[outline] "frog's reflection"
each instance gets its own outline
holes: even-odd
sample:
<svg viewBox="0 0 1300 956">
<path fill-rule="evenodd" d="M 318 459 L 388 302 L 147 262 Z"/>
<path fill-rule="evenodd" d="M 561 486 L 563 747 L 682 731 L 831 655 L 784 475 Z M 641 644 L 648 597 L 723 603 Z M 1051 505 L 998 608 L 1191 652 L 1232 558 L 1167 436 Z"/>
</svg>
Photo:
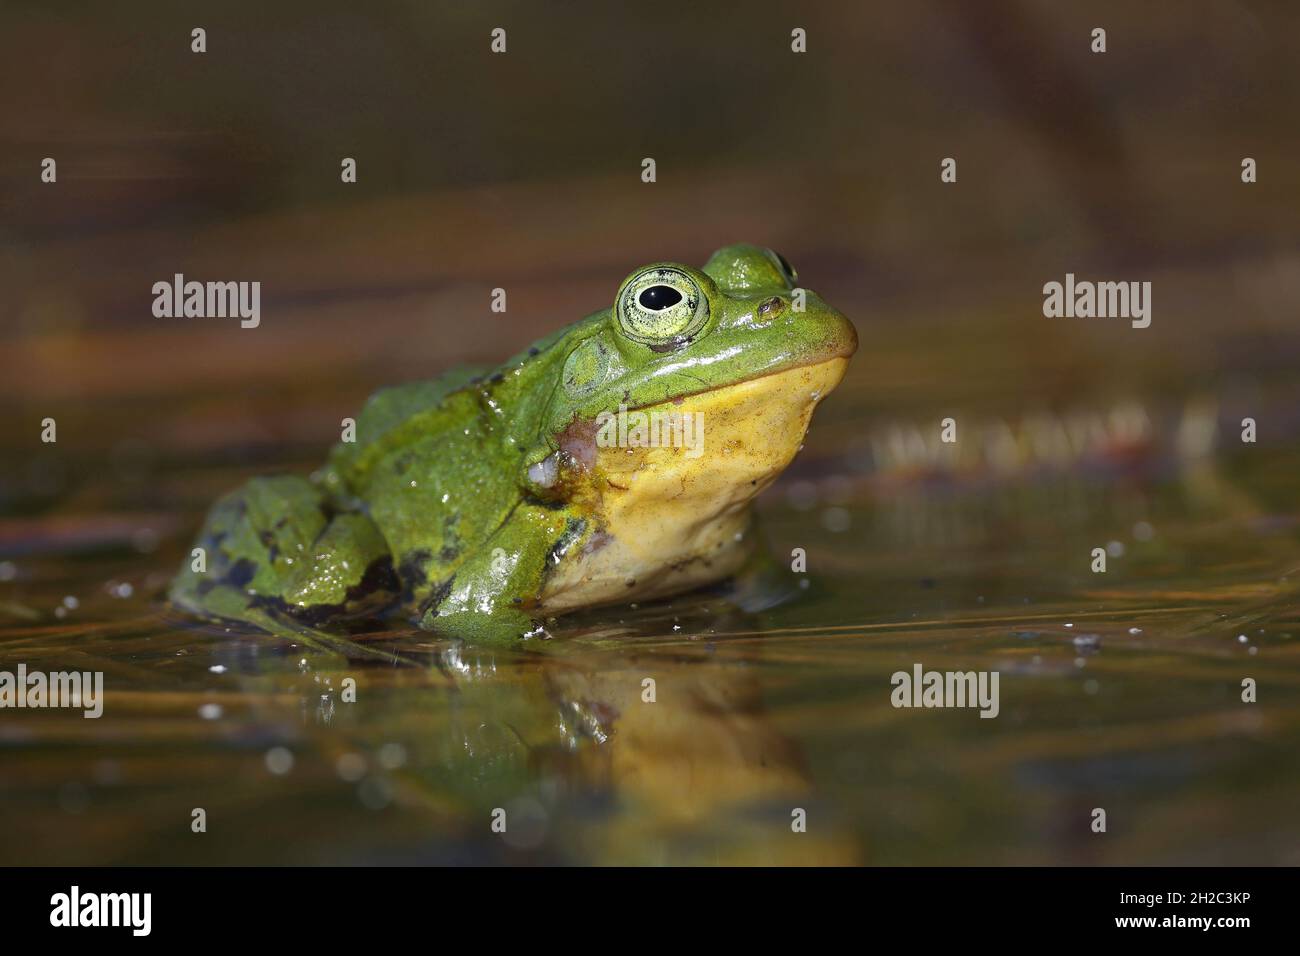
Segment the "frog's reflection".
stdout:
<svg viewBox="0 0 1300 956">
<path fill-rule="evenodd" d="M 716 653 L 677 646 L 671 655 L 619 649 L 588 654 L 567 648 L 556 654 L 510 655 L 458 645 L 442 651 L 440 665 L 455 681 L 443 749 L 422 775 L 427 784 L 455 789 L 465 798 L 505 810 L 504 843 L 517 849 L 547 848 L 559 858 L 640 863 L 855 863 L 853 842 L 836 832 L 816 798 L 800 746 L 772 725 L 765 711 L 757 651 Z"/>
</svg>

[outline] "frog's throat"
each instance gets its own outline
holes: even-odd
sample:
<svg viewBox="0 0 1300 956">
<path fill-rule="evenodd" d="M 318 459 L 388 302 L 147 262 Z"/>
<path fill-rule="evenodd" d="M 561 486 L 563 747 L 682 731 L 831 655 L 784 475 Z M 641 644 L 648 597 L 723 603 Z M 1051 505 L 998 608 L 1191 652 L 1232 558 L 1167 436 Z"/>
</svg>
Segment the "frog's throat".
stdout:
<svg viewBox="0 0 1300 956">
<path fill-rule="evenodd" d="M 540 594 L 538 610 L 558 614 L 587 605 L 656 597 L 686 590 L 733 575 L 747 554 L 748 505 L 789 463 L 801 445 L 816 405 L 842 380 L 848 359 L 835 357 L 665 403 L 602 417 L 589 479 L 576 489 L 573 504 L 593 517 L 601 531 L 570 552 L 550 574 Z"/>
</svg>

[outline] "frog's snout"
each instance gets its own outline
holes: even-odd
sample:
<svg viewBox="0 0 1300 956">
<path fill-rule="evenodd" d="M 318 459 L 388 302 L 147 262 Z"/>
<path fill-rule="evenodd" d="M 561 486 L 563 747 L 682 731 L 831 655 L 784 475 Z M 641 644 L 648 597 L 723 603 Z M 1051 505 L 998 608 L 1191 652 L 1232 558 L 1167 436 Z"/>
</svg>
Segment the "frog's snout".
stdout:
<svg viewBox="0 0 1300 956">
<path fill-rule="evenodd" d="M 836 358 L 849 359 L 857 350 L 858 339 L 855 327 L 845 315 L 815 296 L 811 296 L 803 308 L 797 307 L 794 299 L 779 295 L 773 295 L 759 303 L 755 311 L 760 319 L 766 322 L 784 322 L 794 335 L 803 342 L 806 362 L 816 362 Z"/>
<path fill-rule="evenodd" d="M 838 358 L 849 359 L 858 349 L 858 338 L 855 326 L 844 314 L 819 300 L 815 309 L 809 309 L 809 320 L 816 325 L 818 347 L 814 350 L 824 358 Z"/>
</svg>

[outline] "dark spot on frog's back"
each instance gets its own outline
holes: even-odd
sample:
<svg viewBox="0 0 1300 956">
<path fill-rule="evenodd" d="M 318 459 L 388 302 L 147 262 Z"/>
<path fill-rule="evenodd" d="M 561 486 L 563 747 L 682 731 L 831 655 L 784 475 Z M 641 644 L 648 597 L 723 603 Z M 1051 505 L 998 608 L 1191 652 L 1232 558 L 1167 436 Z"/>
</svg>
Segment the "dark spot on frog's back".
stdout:
<svg viewBox="0 0 1300 956">
<path fill-rule="evenodd" d="M 257 567 L 254 562 L 246 558 L 241 558 L 235 564 L 231 566 L 225 577 L 226 583 L 236 588 L 244 588 L 252 581 L 256 574 Z"/>
<path fill-rule="evenodd" d="M 258 535 L 261 542 L 268 550 L 268 559 L 273 565 L 279 555 L 279 549 L 272 531 L 268 530 L 264 530 Z M 277 526 L 280 527 L 284 522 L 284 518 Z"/>
<path fill-rule="evenodd" d="M 309 626 L 321 626 L 331 623 L 337 616 L 371 616 L 381 613 L 392 604 L 392 595 L 396 594 L 399 585 L 390 558 L 386 556 L 371 563 L 358 583 L 348 589 L 342 603 L 302 607 L 288 604 L 278 598 L 266 597 L 260 598 L 255 602 L 259 606 L 290 617 Z"/>
<path fill-rule="evenodd" d="M 521 495 L 522 502 L 530 506 L 539 508 L 550 511 L 559 511 L 569 507 L 569 503 L 565 500 L 561 499 L 546 499 L 540 498 L 530 493 L 526 492 Z"/>
<path fill-rule="evenodd" d="M 456 510 L 446 515 L 443 520 L 442 535 L 443 544 L 439 553 L 439 561 L 445 564 L 449 564 L 457 559 L 463 551 L 463 543 L 459 533 L 460 511 Z"/>
<path fill-rule="evenodd" d="M 408 451 L 400 454 L 394 459 L 393 468 L 398 475 L 404 476 L 408 471 L 414 462 L 416 457 L 414 451 Z"/>
<path fill-rule="evenodd" d="M 454 582 L 454 575 L 438 585 L 427 599 L 421 603 L 411 621 L 418 626 L 422 620 L 430 611 L 434 611 L 434 617 L 438 607 L 450 592 Z"/>
<path fill-rule="evenodd" d="M 417 549 L 409 552 L 402 557 L 397 569 L 397 574 L 401 583 L 402 597 L 404 603 L 409 603 L 414 597 L 415 589 L 425 582 L 427 575 L 426 567 L 432 555 L 428 549 Z"/>
<path fill-rule="evenodd" d="M 573 545 L 581 536 L 586 528 L 586 520 L 579 518 L 570 518 L 566 523 L 565 529 L 553 545 L 548 553 L 547 564 L 548 568 L 558 564 Z"/>
<path fill-rule="evenodd" d="M 372 562 L 368 567 L 361 581 L 352 589 L 358 594 L 365 594 L 373 592 L 380 592 L 397 593 L 400 587 L 400 582 L 393 567 L 391 557 L 385 556 Z"/>
</svg>

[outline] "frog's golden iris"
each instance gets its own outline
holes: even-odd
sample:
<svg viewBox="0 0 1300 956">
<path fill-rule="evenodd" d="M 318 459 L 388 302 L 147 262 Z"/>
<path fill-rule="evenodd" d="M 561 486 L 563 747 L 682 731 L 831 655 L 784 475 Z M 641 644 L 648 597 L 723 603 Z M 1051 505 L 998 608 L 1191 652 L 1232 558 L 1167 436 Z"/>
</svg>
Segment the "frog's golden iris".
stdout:
<svg viewBox="0 0 1300 956">
<path fill-rule="evenodd" d="M 724 578 L 737 570 L 748 553 L 749 502 L 786 467 L 801 443 L 815 406 L 840 380 L 857 343 L 852 323 L 810 291 L 802 290 L 803 310 L 795 309 L 795 274 L 785 259 L 765 248 L 734 244 L 715 253 L 701 271 L 671 262 L 638 268 L 619 288 L 612 305 L 548 337 L 493 370 L 457 370 L 434 380 L 388 388 L 373 396 L 357 420 L 356 441 L 335 446 L 327 465 L 309 479 L 290 476 L 255 479 L 215 503 L 197 542 L 206 564 L 187 559 L 170 592 L 175 604 L 204 616 L 247 622 L 269 629 L 360 614 L 400 612 L 427 629 L 473 640 L 514 639 L 539 632 L 537 621 L 587 606 L 666 595 Z M 607 447 L 596 441 L 596 420 L 621 408 L 700 417 L 704 452 L 691 455 L 682 447 Z"/>
<path fill-rule="evenodd" d="M 616 317 L 624 335 L 657 351 L 666 351 L 679 347 L 699 332 L 709 318 L 709 300 L 699 285 L 683 268 L 665 265 L 640 271 L 624 283 L 617 300 Z"/>
</svg>

